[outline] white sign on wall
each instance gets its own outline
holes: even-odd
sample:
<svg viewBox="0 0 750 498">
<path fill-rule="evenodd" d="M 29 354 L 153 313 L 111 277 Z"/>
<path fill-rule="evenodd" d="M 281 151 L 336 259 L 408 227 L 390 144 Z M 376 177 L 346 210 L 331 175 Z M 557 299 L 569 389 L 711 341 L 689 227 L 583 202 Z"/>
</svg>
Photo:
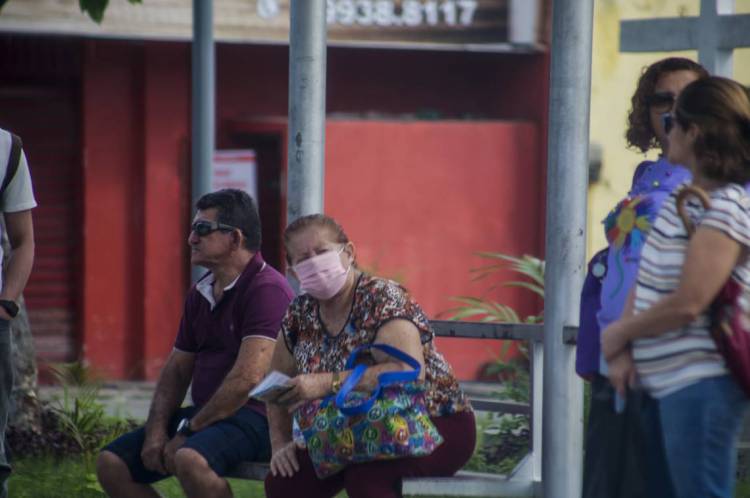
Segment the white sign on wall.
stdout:
<svg viewBox="0 0 750 498">
<path fill-rule="evenodd" d="M 257 203 L 257 169 L 256 156 L 253 150 L 248 149 L 246 150 L 217 150 L 214 155 L 213 168 L 211 180 L 211 191 L 227 188 L 239 189 L 249 193 Z"/>
</svg>

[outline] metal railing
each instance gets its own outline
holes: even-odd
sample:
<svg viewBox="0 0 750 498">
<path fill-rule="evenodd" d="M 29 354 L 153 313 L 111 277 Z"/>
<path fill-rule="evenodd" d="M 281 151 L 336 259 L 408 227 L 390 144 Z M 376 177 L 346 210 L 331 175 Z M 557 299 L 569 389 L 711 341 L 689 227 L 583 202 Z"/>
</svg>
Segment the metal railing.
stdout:
<svg viewBox="0 0 750 498">
<path fill-rule="evenodd" d="M 544 328 L 543 324 L 517 324 L 444 321 L 431 321 L 437 337 L 500 340 L 529 341 L 530 377 L 530 400 L 529 404 L 470 396 L 474 410 L 497 413 L 526 414 L 530 415 L 531 442 L 529 452 L 512 472 L 506 475 L 499 475 L 462 471 L 450 478 L 428 478 L 408 479 L 404 481 L 404 494 L 411 495 L 535 497 L 541 495 L 542 442 L 543 352 Z M 575 345 L 578 327 L 564 326 L 562 332 L 562 342 L 567 345 Z"/>
</svg>

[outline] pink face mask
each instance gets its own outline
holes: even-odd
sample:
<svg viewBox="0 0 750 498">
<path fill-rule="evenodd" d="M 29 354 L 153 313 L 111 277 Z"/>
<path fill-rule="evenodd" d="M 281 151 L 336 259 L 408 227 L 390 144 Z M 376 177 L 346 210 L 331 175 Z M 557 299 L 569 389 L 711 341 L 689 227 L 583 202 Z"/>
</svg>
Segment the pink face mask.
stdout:
<svg viewBox="0 0 750 498">
<path fill-rule="evenodd" d="M 332 250 L 312 257 L 293 266 L 294 271 L 300 283 L 300 292 L 306 293 L 319 300 L 327 300 L 339 293 L 344 285 L 351 266 L 345 269 L 342 264 L 339 256 L 344 247 L 338 251 Z"/>
</svg>

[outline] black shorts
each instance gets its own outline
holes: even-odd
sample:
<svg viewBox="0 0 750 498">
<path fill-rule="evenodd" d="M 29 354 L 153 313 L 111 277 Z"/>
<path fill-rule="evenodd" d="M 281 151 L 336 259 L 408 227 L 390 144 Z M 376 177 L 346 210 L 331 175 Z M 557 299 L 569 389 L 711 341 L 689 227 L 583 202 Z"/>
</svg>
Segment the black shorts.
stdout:
<svg viewBox="0 0 750 498">
<path fill-rule="evenodd" d="M 232 416 L 215 423 L 188 438 L 183 447 L 190 448 L 202 455 L 216 474 L 223 476 L 238 463 L 244 461 L 269 461 L 271 452 L 267 420 L 264 416 L 245 406 Z M 117 455 L 126 463 L 135 482 L 149 484 L 168 477 L 168 476 L 145 468 L 141 459 L 141 453 L 146 431 L 141 427 L 120 437 L 103 448 L 102 451 L 109 451 Z M 171 419 L 168 428 L 168 434 L 171 438 L 175 434 L 177 425 L 182 418 L 193 416 L 198 410 L 192 406 L 179 409 Z"/>
</svg>

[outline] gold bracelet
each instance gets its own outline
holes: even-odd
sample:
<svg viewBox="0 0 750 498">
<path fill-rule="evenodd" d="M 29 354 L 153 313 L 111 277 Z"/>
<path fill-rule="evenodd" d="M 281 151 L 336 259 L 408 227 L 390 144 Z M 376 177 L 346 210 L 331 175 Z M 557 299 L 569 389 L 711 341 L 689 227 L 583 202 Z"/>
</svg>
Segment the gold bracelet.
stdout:
<svg viewBox="0 0 750 498">
<path fill-rule="evenodd" d="M 340 372 L 333 372 L 332 375 L 331 391 L 335 394 L 338 393 L 341 387 L 342 381 L 340 376 Z"/>
</svg>

